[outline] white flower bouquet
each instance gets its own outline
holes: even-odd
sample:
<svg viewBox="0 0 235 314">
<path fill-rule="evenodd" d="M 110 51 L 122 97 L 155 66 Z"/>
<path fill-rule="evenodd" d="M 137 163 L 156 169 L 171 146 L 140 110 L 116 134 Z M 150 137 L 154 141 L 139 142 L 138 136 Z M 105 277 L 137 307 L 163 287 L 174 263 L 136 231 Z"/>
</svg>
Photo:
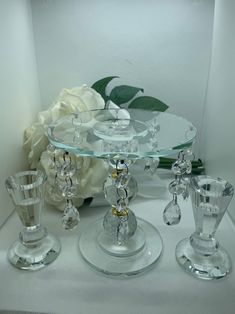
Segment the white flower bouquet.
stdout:
<svg viewBox="0 0 235 314">
<path fill-rule="evenodd" d="M 35 122 L 30 127 L 25 130 L 23 147 L 27 155 L 28 161 L 30 168 L 42 168 L 45 172 L 48 178 L 46 183 L 45 194 L 45 201 L 53 205 L 64 211 L 65 204 L 65 200 L 58 189 L 55 186 L 55 173 L 51 166 L 51 157 L 47 150 L 47 147 L 49 143 L 46 133 L 48 125 L 60 118 L 66 115 L 79 111 L 85 111 L 95 109 L 103 109 L 105 105 L 103 98 L 93 89 L 83 84 L 82 86 L 73 88 L 71 90 L 65 89 L 62 90 L 57 99 L 48 109 L 39 113 Z M 76 164 L 76 168 L 79 169 L 76 173 L 75 183 L 76 195 L 80 195 L 72 200 L 77 208 L 81 206 L 86 198 L 92 197 L 101 192 L 103 188 L 103 183 L 107 175 L 105 162 L 100 159 L 85 157 L 80 157 L 75 155 L 71 155 L 73 164 Z"/>
</svg>

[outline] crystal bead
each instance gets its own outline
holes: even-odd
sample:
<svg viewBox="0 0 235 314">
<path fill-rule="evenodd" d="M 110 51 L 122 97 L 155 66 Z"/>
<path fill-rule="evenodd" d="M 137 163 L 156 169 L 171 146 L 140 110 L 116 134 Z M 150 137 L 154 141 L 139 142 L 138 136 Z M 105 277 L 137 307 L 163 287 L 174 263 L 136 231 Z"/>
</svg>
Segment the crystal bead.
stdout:
<svg viewBox="0 0 235 314">
<path fill-rule="evenodd" d="M 190 174 L 192 171 L 192 164 L 190 160 L 186 160 L 187 167 L 186 172 L 188 174 Z"/>
<path fill-rule="evenodd" d="M 150 158 L 146 159 L 146 161 L 144 169 L 147 173 L 148 172 L 153 175 L 156 171 L 159 163 L 159 158 Z"/>
<path fill-rule="evenodd" d="M 76 172 L 76 167 L 72 165 L 63 165 L 60 170 L 59 172 L 58 170 L 58 176 L 63 177 L 72 177 Z"/>
<path fill-rule="evenodd" d="M 131 176 L 129 176 L 131 175 L 125 172 L 120 173 L 118 176 L 117 176 L 115 184 L 116 184 L 117 188 L 120 188 L 124 186 L 127 186 L 128 182 L 129 181 Z"/>
<path fill-rule="evenodd" d="M 176 180 L 172 181 L 169 185 L 169 192 L 172 194 L 180 195 L 180 194 L 184 193 L 184 192 L 186 188 L 185 184 L 184 183 L 184 182 Z"/>
<path fill-rule="evenodd" d="M 126 189 L 122 187 L 118 188 L 117 187 L 117 192 L 118 200 L 121 199 L 123 200 L 127 198 L 128 196 L 128 194 L 127 189 Z"/>
<path fill-rule="evenodd" d="M 186 150 L 185 149 L 183 153 L 184 159 L 188 160 L 191 160 L 194 156 L 192 149 L 192 147 L 188 147 Z"/>
<path fill-rule="evenodd" d="M 105 197 L 109 204 L 116 206 L 118 201 L 120 198 L 120 197 L 117 192 L 117 188 L 115 184 L 116 180 L 112 180 L 114 179 L 110 176 L 106 179 L 106 181 L 104 185 L 104 189 Z M 127 196 L 129 200 L 133 199 L 136 197 L 138 189 L 137 186 L 136 180 L 131 176 L 126 187 L 125 188 L 127 192 Z"/>
<path fill-rule="evenodd" d="M 170 225 L 175 225 L 179 223 L 181 218 L 181 213 L 179 205 L 173 199 L 165 208 L 164 212 L 163 213 L 163 219 L 165 224 Z"/>
<path fill-rule="evenodd" d="M 184 160 L 177 160 L 172 166 L 172 171 L 174 174 L 175 175 L 181 175 L 185 174 L 188 170 L 188 161 Z"/>
<path fill-rule="evenodd" d="M 76 196 L 76 188 L 75 186 L 71 186 L 65 185 L 62 189 L 62 193 L 63 197 L 71 199 L 72 198 Z"/>
</svg>

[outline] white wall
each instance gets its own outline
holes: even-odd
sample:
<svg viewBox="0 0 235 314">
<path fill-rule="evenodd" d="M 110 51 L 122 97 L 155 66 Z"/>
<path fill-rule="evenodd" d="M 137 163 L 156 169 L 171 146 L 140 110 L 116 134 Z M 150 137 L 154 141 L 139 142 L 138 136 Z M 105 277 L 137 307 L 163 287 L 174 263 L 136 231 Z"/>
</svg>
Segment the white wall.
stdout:
<svg viewBox="0 0 235 314">
<path fill-rule="evenodd" d="M 201 154 L 205 156 L 207 173 L 213 176 L 219 176 L 230 181 L 235 187 L 235 99 L 234 95 L 235 89 L 235 37 L 234 33 L 235 27 L 235 0 L 216 0 L 215 10 L 214 33 L 212 57 L 209 81 L 203 132 L 204 142 L 202 146 Z M 235 196 L 230 206 L 230 212 L 235 220 Z"/>
<path fill-rule="evenodd" d="M 146 94 L 158 97 L 170 105 L 171 110 L 188 118 L 201 130 L 201 126 L 210 60 L 214 1 L 210 0 L 134 0 L 112 0 L 48 1 L 32 0 L 33 21 L 40 86 L 43 106 L 47 107 L 62 88 L 75 86 L 86 82 L 90 84 L 96 80 L 107 75 L 121 75 L 121 83 L 128 83 L 145 88 Z M 4 187 L 5 178 L 10 174 L 27 167 L 25 157 L 22 150 L 22 141 L 23 131 L 32 121 L 35 115 L 41 109 L 35 55 L 30 2 L 26 0 L 0 0 L 0 36 L 1 40 L 0 59 L 0 104 L 1 127 L 0 140 L 1 150 L 0 191 L 1 207 L 6 211 L 0 211 L 0 224 L 12 206 Z M 235 71 L 235 21 L 234 17 L 235 7 L 235 0 L 216 0 L 214 26 L 213 49 L 203 127 L 202 132 L 200 156 L 205 158 L 208 174 L 224 177 L 235 185 L 234 161 L 235 157 L 235 103 L 233 94 Z M 235 220 L 235 197 L 230 209 Z"/>
<path fill-rule="evenodd" d="M 170 105 L 171 110 L 192 120 L 201 132 L 200 156 L 205 159 L 208 174 L 224 177 L 235 185 L 234 161 L 235 157 L 235 103 L 233 94 L 235 73 L 235 21 L 234 17 L 235 7 L 235 0 L 216 0 L 214 23 L 213 47 L 206 105 L 204 109 L 204 105 L 210 60 L 214 1 L 210 0 L 134 0 L 107 0 L 31 1 L 33 16 L 32 22 L 30 2 L 26 0 L 0 0 L 0 36 L 1 40 L 0 59 L 0 104 L 1 127 L 0 139 L 1 151 L 0 190 L 1 208 L 6 209 L 0 212 L 0 224 L 12 207 L 4 186 L 5 178 L 10 174 L 27 167 L 22 147 L 23 130 L 30 124 L 41 107 L 37 74 L 38 74 L 43 107 L 47 107 L 62 88 L 75 86 L 86 82 L 90 84 L 96 80 L 107 75 L 121 75 L 120 83 L 127 83 L 145 88 L 146 94 L 158 97 Z M 230 207 L 231 213 L 235 220 L 235 197 Z M 34 30 L 38 72 L 35 57 L 33 30 Z M 203 109 L 205 114 L 202 128 Z"/>
<path fill-rule="evenodd" d="M 134 85 L 145 88 L 146 95 L 158 97 L 170 106 L 169 110 L 190 119 L 200 130 L 208 76 L 211 48 L 214 2 L 213 0 L 90 0 L 52 0 L 46 1 L 32 0 L 32 10 L 40 86 L 43 106 L 47 107 L 54 99 L 63 87 L 73 87 L 84 83 L 91 84 L 98 79 L 111 75 L 117 75 L 121 77 L 120 81 L 116 80 L 115 85 L 120 83 Z"/>
<path fill-rule="evenodd" d="M 32 24 L 30 2 L 26 0 L 10 0 L 8 1 L 0 0 L 0 36 L 1 40 L 0 53 L 0 84 L 1 88 L 0 97 L 0 109 L 1 125 L 0 140 L 1 154 L 0 158 L 1 162 L 0 173 L 0 198 L 1 202 L 0 211 L 0 225 L 4 220 L 13 208 L 13 206 L 6 192 L 4 183 L 7 176 L 15 172 L 26 168 L 25 157 L 22 150 L 23 136 L 23 130 L 31 123 L 33 118 L 40 107 L 39 87 L 38 85 L 34 47 L 32 29 Z"/>
</svg>

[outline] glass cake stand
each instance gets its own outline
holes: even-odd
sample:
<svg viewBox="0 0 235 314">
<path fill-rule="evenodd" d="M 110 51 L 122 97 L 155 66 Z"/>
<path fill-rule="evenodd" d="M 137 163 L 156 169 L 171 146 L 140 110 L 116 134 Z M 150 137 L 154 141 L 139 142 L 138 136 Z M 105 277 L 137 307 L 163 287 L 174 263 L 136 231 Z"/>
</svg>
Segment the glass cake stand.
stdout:
<svg viewBox="0 0 235 314">
<path fill-rule="evenodd" d="M 112 276 L 132 276 L 149 269 L 156 263 L 162 252 L 162 239 L 157 229 L 150 223 L 136 216 L 129 207 L 130 196 L 135 188 L 132 178 L 129 172 L 129 167 L 135 160 L 143 158 L 152 158 L 173 155 L 191 146 L 196 135 L 196 129 L 190 122 L 181 117 L 167 113 L 138 109 L 122 109 L 107 109 L 79 112 L 66 116 L 49 126 L 48 135 L 51 144 L 60 149 L 83 156 L 106 159 L 109 163 L 110 173 L 104 185 L 105 196 L 111 207 L 105 215 L 104 219 L 92 223 L 81 235 L 79 242 L 80 252 L 85 261 L 93 268 L 105 274 Z"/>
</svg>

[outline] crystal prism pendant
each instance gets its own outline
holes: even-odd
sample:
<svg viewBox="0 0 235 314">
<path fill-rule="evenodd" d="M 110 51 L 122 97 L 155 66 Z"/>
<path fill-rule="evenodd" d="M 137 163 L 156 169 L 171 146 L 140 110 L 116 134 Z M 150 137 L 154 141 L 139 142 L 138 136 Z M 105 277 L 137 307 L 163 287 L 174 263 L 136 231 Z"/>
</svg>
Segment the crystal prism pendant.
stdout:
<svg viewBox="0 0 235 314">
<path fill-rule="evenodd" d="M 68 203 L 64 211 L 62 218 L 62 224 L 63 228 L 67 230 L 71 230 L 75 228 L 78 224 L 80 220 L 79 213 L 76 207 L 70 202 L 71 203 Z"/>
<path fill-rule="evenodd" d="M 164 212 L 163 213 L 163 219 L 165 224 L 170 225 L 175 225 L 179 223 L 181 218 L 181 213 L 180 208 L 177 202 L 178 201 L 173 200 L 172 201 L 168 203 L 168 204 L 165 208 Z"/>
</svg>

